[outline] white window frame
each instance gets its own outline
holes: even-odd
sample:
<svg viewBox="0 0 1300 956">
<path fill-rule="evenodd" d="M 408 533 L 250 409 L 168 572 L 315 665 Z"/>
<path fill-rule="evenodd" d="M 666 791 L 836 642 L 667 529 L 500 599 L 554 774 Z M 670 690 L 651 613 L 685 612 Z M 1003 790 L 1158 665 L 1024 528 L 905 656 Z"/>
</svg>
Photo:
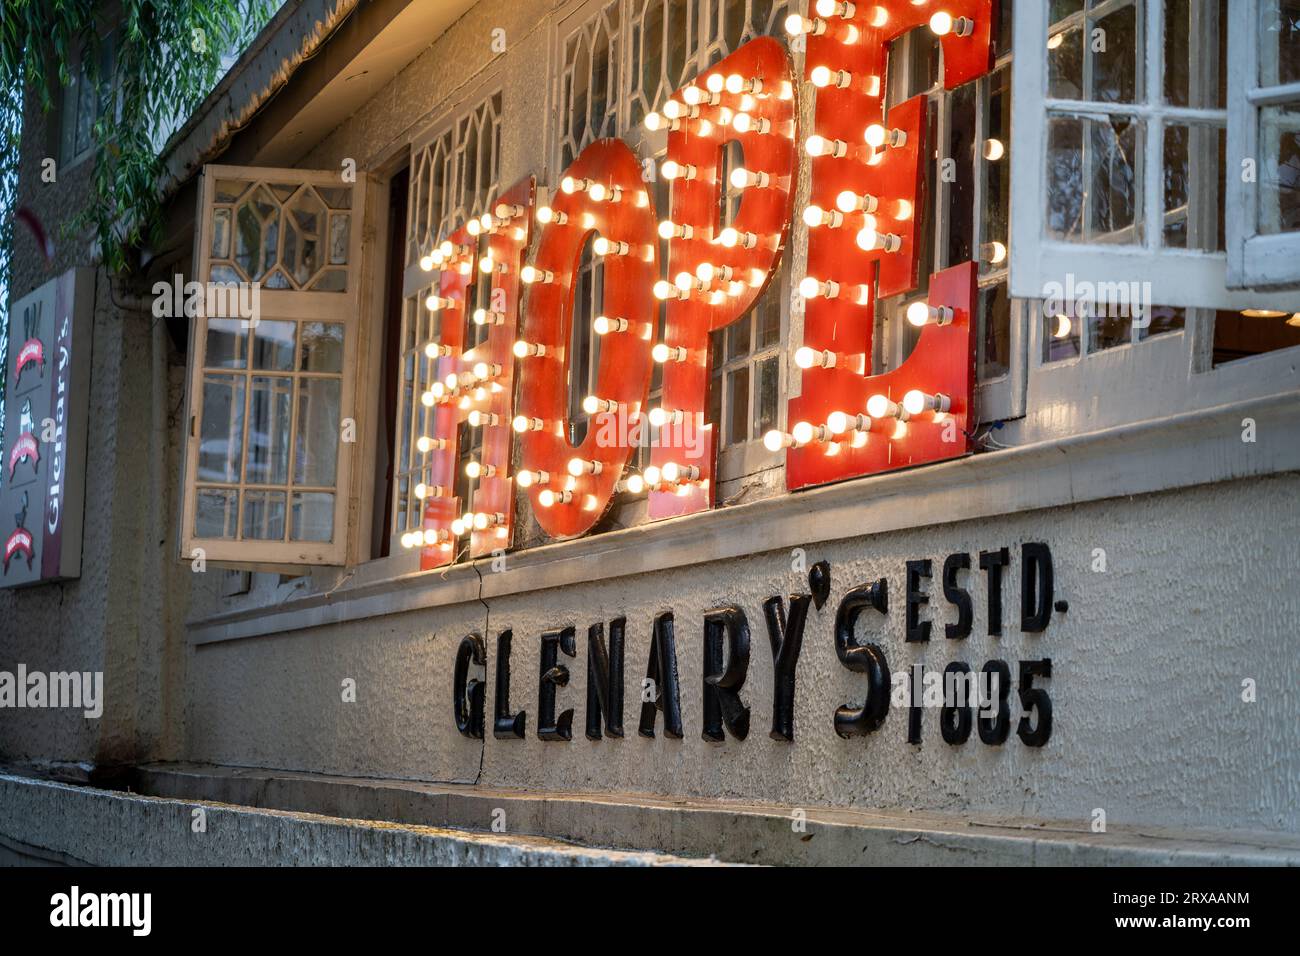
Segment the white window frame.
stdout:
<svg viewBox="0 0 1300 956">
<path fill-rule="evenodd" d="M 1227 254 L 1162 248 L 1163 192 L 1160 188 L 1164 121 L 1224 123 L 1224 110 L 1175 107 L 1162 104 L 1164 42 L 1147 42 L 1143 58 L 1147 98 L 1136 105 L 1050 99 L 1047 84 L 1049 4 L 1042 2 L 1014 3 L 1013 125 L 1016 145 L 1012 158 L 1012 176 L 1015 189 L 1012 205 L 1011 282 L 1012 296 L 1041 300 L 1049 283 L 1063 281 L 1068 274 L 1093 282 L 1151 281 L 1153 301 L 1162 305 L 1237 310 L 1248 308 L 1295 309 L 1296 294 L 1230 289 Z M 1148 234 L 1146 245 L 1104 245 L 1048 239 L 1045 218 L 1047 123 L 1048 110 L 1082 116 L 1130 115 L 1147 123 L 1142 172 L 1147 187 L 1142 199 Z M 1144 36 L 1163 38 L 1164 4 L 1158 0 L 1145 0 L 1140 8 L 1145 11 Z M 1229 127 L 1227 156 L 1244 156 L 1240 128 Z M 1244 110 L 1240 80 L 1235 91 L 1229 88 L 1227 119 Z M 1235 13 L 1229 19 L 1230 46 L 1246 21 Z M 1226 242 L 1231 248 L 1235 237 L 1229 231 Z M 1228 213 L 1234 206 L 1229 194 Z"/>
<path fill-rule="evenodd" d="M 1264 88 L 1259 82 L 1261 58 L 1259 35 L 1265 0 L 1240 0 L 1247 8 L 1243 15 L 1234 11 L 1234 21 L 1246 25 L 1229 33 L 1229 103 L 1239 105 L 1229 114 L 1229 170 L 1239 170 L 1248 159 L 1255 160 L 1257 174 L 1250 183 L 1241 175 L 1228 176 L 1227 217 L 1229 233 L 1228 281 L 1233 285 L 1259 287 L 1300 284 L 1300 231 L 1265 235 L 1259 232 L 1260 179 L 1265 169 L 1259 150 L 1261 109 L 1276 105 L 1290 105 L 1300 110 L 1300 82 Z"/>
<path fill-rule="evenodd" d="M 346 566 L 354 555 L 358 536 L 356 495 L 353 474 L 356 444 L 344 442 L 340 432 L 336 462 L 333 534 L 331 542 L 210 538 L 197 537 L 195 528 L 198 485 L 198 463 L 201 435 L 208 318 L 202 305 L 191 320 L 188 356 L 186 439 L 182 476 L 181 559 L 189 561 L 200 551 L 205 561 L 219 566 L 290 573 L 318 566 Z M 339 408 L 340 423 L 354 414 L 361 326 L 362 255 L 367 180 L 363 174 L 353 183 L 343 183 L 338 171 L 208 165 L 201 174 L 195 227 L 194 278 L 206 284 L 211 268 L 211 219 L 217 179 L 249 180 L 263 183 L 306 184 L 351 189 L 347 290 L 343 292 L 261 289 L 259 322 L 286 321 L 344 324 L 344 345 Z M 289 473 L 292 482 L 296 409 L 300 406 L 296 400 L 291 405 Z M 296 344 L 292 372 L 264 371 L 263 376 L 299 378 L 299 348 Z M 245 478 L 242 467 L 238 482 L 220 483 L 238 486 L 241 498 L 236 523 L 242 524 Z M 285 485 L 285 527 L 291 522 L 293 484 Z M 243 373 L 249 380 L 256 375 L 249 352 Z M 283 261 L 284 233 L 281 229 L 277 260 Z M 247 434 L 249 397 L 245 396 L 244 430 Z"/>
</svg>

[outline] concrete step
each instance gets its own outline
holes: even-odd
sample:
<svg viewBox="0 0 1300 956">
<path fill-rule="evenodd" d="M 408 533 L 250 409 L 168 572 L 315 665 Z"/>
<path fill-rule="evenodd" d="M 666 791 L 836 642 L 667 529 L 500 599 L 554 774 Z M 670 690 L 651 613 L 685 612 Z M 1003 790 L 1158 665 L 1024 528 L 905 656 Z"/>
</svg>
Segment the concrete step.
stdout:
<svg viewBox="0 0 1300 956">
<path fill-rule="evenodd" d="M 0 864 L 21 865 L 263 866 L 268 865 L 357 866 L 375 865 L 602 866 L 715 865 L 716 861 L 683 859 L 660 853 L 628 851 L 576 845 L 540 836 L 466 831 L 419 824 L 343 818 L 298 810 L 234 805 L 213 800 L 178 799 L 113 791 L 0 774 Z M 202 832 L 196 832 L 196 819 L 202 815 Z"/>
<path fill-rule="evenodd" d="M 803 808 L 626 794 L 530 792 L 433 783 L 337 777 L 291 772 L 172 764 L 141 767 L 135 775 L 134 789 L 159 796 L 423 826 L 483 831 L 503 819 L 507 834 L 555 839 L 588 846 L 652 848 L 661 853 L 751 864 L 894 865 L 1300 865 L 1300 836 L 1284 833 L 1255 833 L 1112 826 L 1103 834 L 1076 823 L 907 812 Z"/>
</svg>

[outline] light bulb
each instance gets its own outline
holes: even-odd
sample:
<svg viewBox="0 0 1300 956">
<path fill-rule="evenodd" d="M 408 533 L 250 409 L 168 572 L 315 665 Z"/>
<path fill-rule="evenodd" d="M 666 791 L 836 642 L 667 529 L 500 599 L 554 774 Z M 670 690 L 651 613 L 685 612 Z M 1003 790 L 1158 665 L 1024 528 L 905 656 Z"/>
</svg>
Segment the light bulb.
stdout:
<svg viewBox="0 0 1300 956">
<path fill-rule="evenodd" d="M 822 281 L 810 276 L 804 278 L 799 285 L 799 291 L 801 296 L 808 299 L 824 296 L 829 299 L 837 297 L 840 289 L 839 284 L 832 280 Z"/>
<path fill-rule="evenodd" d="M 565 490 L 561 491 L 557 491 L 547 488 L 541 491 L 538 496 L 538 503 L 540 507 L 549 508 L 557 504 L 567 504 L 573 501 L 573 492 Z"/>
<path fill-rule="evenodd" d="M 472 236 L 476 237 L 480 235 L 482 231 L 482 226 L 480 221 L 476 219 L 471 219 L 466 224 L 466 231 Z"/>
<path fill-rule="evenodd" d="M 476 409 L 470 412 L 467 419 L 468 423 L 473 427 L 487 427 L 499 425 L 500 419 L 496 413 L 486 412 Z"/>
<path fill-rule="evenodd" d="M 653 293 L 656 298 L 662 301 L 671 299 L 684 300 L 689 298 L 690 294 L 688 290 L 681 290 L 672 283 L 665 280 L 658 280 L 653 287 Z"/>
<path fill-rule="evenodd" d="M 810 80 L 814 86 L 820 89 L 832 86 L 842 89 L 848 87 L 852 82 L 852 74 L 844 70 L 833 70 L 823 65 L 814 68 L 810 74 Z"/>
<path fill-rule="evenodd" d="M 483 477 L 493 477 L 496 473 L 496 467 L 490 464 L 485 464 L 475 461 L 468 461 L 465 467 L 465 475 L 471 479 L 477 479 Z"/>
<path fill-rule="evenodd" d="M 877 211 L 879 203 L 878 198 L 870 194 L 859 194 L 851 190 L 846 190 L 838 194 L 836 201 L 837 208 L 842 212 L 847 213 L 862 211 L 868 213 L 873 213 Z"/>
<path fill-rule="evenodd" d="M 523 215 L 525 208 L 521 205 L 502 202 L 495 207 L 495 212 L 498 219 L 505 220 L 509 220 L 517 218 Z"/>
<path fill-rule="evenodd" d="M 792 436 L 778 430 L 771 430 L 764 434 L 763 443 L 765 448 L 772 452 L 777 452 L 781 450 L 792 446 L 794 443 Z"/>
<path fill-rule="evenodd" d="M 681 178 L 686 180 L 690 180 L 694 179 L 698 171 L 694 165 L 686 164 L 681 164 L 673 160 L 668 160 L 661 166 L 661 172 L 664 178 L 671 181 Z"/>
<path fill-rule="evenodd" d="M 600 202 L 605 200 L 609 194 L 608 189 L 603 185 L 599 183 L 593 183 L 588 190 L 588 195 L 593 201 Z"/>
<path fill-rule="evenodd" d="M 434 257 L 428 253 L 420 257 L 419 263 L 422 270 L 426 272 L 431 272 L 433 269 L 435 264 Z"/>
<path fill-rule="evenodd" d="M 531 266 L 524 266 L 520 273 L 520 277 L 523 282 L 527 284 L 539 283 L 542 284 L 548 284 L 554 282 L 555 277 L 554 273 L 548 270 L 541 270 Z"/>
<path fill-rule="evenodd" d="M 628 255 L 630 251 L 630 247 L 627 242 L 607 239 L 602 236 L 596 239 L 593 243 L 593 251 L 600 256 L 623 256 Z"/>
<path fill-rule="evenodd" d="M 493 378 L 501 374 L 502 368 L 498 363 L 478 362 L 473 366 L 472 373 L 476 379 L 483 381 Z"/>
<path fill-rule="evenodd" d="M 434 438 L 427 436 L 420 436 L 417 440 L 417 449 L 422 453 L 426 454 L 434 450 L 442 450 L 448 448 L 448 440 L 444 438 Z"/>
<path fill-rule="evenodd" d="M 1070 318 L 1064 314 L 1059 314 L 1055 317 L 1056 323 L 1052 338 L 1063 339 L 1069 336 L 1072 330 L 1072 323 Z"/>
<path fill-rule="evenodd" d="M 843 411 L 836 411 L 827 416 L 827 428 L 835 435 L 843 434 L 851 430 L 857 433 L 863 433 L 871 430 L 872 420 L 868 415 L 858 414 L 851 416 Z"/>
<path fill-rule="evenodd" d="M 659 236 L 664 239 L 682 238 L 687 239 L 692 239 L 694 235 L 694 230 L 692 226 L 688 224 L 676 224 L 669 220 L 664 220 L 659 224 L 658 231 Z"/>
<path fill-rule="evenodd" d="M 661 469 L 661 475 L 664 481 L 674 483 L 694 481 L 699 478 L 700 472 L 698 466 L 683 465 L 673 462 L 666 462 Z"/>
<path fill-rule="evenodd" d="M 425 349 L 425 353 L 428 358 L 433 359 L 441 357 L 450 356 L 453 352 L 453 348 L 448 345 L 442 345 L 434 342 L 426 343 Z"/>
<path fill-rule="evenodd" d="M 855 4 L 846 0 L 818 0 L 815 4 L 815 12 L 821 17 L 837 16 L 844 19 L 850 19 L 854 16 L 856 9 Z"/>
<path fill-rule="evenodd" d="M 804 210 L 803 219 L 806 225 L 812 228 L 827 226 L 831 228 L 837 228 L 843 223 L 843 213 L 837 210 L 825 210 L 816 205 L 810 205 Z"/>
<path fill-rule="evenodd" d="M 591 415 L 616 411 L 620 404 L 615 400 L 603 399 L 594 395 L 588 395 L 583 400 L 582 406 L 585 413 Z"/>
<path fill-rule="evenodd" d="M 805 144 L 806 153 L 814 157 L 826 157 L 841 158 L 847 154 L 847 143 L 837 139 L 828 139 L 819 135 L 813 135 L 808 138 Z"/>
<path fill-rule="evenodd" d="M 883 234 L 878 232 L 874 225 L 868 225 L 856 235 L 856 244 L 865 251 L 883 250 L 888 253 L 897 253 L 901 248 L 901 237 L 891 234 Z"/>
<path fill-rule="evenodd" d="M 593 328 L 597 335 L 604 335 L 614 332 L 625 332 L 629 327 L 629 322 L 624 318 L 619 317 L 613 318 L 601 315 L 596 317 L 593 321 Z"/>
<path fill-rule="evenodd" d="M 766 118 L 756 118 L 747 113 L 741 112 L 735 114 L 731 124 L 737 132 L 744 133 L 754 132 L 762 135 L 771 131 L 771 122 Z"/>
<path fill-rule="evenodd" d="M 549 473 L 541 470 L 537 471 L 525 470 L 521 470 L 516 476 L 516 481 L 519 486 L 525 488 L 531 487 L 535 485 L 540 486 L 548 484 L 550 479 Z"/>
<path fill-rule="evenodd" d="M 953 308 L 946 306 L 931 306 L 923 300 L 918 300 L 911 303 L 906 310 L 906 319 L 912 325 L 919 328 L 928 325 L 945 326 L 952 323 L 954 316 Z"/>
<path fill-rule="evenodd" d="M 834 368 L 836 364 L 836 354 L 828 350 L 819 350 L 804 346 L 797 350 L 794 357 L 796 365 L 805 371 L 814 367 Z"/>
<path fill-rule="evenodd" d="M 737 189 L 743 189 L 753 187 L 765 187 L 769 185 L 770 179 L 769 174 L 765 172 L 756 172 L 748 170 L 743 167 L 738 167 L 730 174 L 730 184 Z"/>
<path fill-rule="evenodd" d="M 799 421 L 791 428 L 791 436 L 795 444 L 801 446 L 816 442 L 828 442 L 832 437 L 829 430 L 826 426 L 819 425 L 815 426 L 805 421 Z"/>
<path fill-rule="evenodd" d="M 579 477 L 585 475 L 598 475 L 602 473 L 603 469 L 603 463 L 599 461 L 579 458 L 574 458 L 569 461 L 567 468 L 569 474 L 575 477 Z"/>
<path fill-rule="evenodd" d="M 907 139 L 905 131 L 898 129 L 887 129 L 879 124 L 872 124 L 865 129 L 864 136 L 866 143 L 876 149 L 886 146 L 900 148 L 906 144 Z"/>
<path fill-rule="evenodd" d="M 869 398 L 867 404 L 867 414 L 874 419 L 897 418 L 901 420 L 907 420 L 907 411 L 901 406 L 888 399 L 886 395 L 876 394 Z"/>
<path fill-rule="evenodd" d="M 553 222 L 558 225 L 562 225 L 568 223 L 568 215 L 564 212 L 555 210 L 549 206 L 540 206 L 537 211 L 537 219 L 544 224 L 548 224 Z"/>
<path fill-rule="evenodd" d="M 421 402 L 426 407 L 431 407 L 435 404 L 437 397 L 432 390 L 421 393 Z"/>
<path fill-rule="evenodd" d="M 571 195 L 578 192 L 585 192 L 595 183 L 591 180 L 586 178 L 577 178 L 566 176 L 561 183 L 561 190 L 566 194 Z"/>
<path fill-rule="evenodd" d="M 981 253 L 987 262 L 994 265 L 999 265 L 1006 261 L 1007 255 L 1007 248 L 1004 243 L 997 241 L 981 244 Z"/>
<path fill-rule="evenodd" d="M 811 34 L 815 36 L 825 34 L 827 25 L 821 18 L 808 19 L 794 13 L 786 18 L 785 25 L 786 32 L 791 36 L 795 36 Z"/>
<path fill-rule="evenodd" d="M 974 29 L 974 21 L 967 17 L 959 17 L 954 19 L 951 14 L 944 11 L 938 11 L 930 18 L 929 25 L 932 32 L 936 35 L 942 37 L 952 34 L 959 37 L 971 36 Z"/>
<path fill-rule="evenodd" d="M 664 343 L 657 343 L 652 350 L 652 357 L 654 361 L 658 363 L 677 362 L 683 362 L 686 360 L 688 353 L 686 349 L 682 347 L 671 347 Z"/>
<path fill-rule="evenodd" d="M 633 474 L 620 483 L 622 486 L 622 490 L 632 494 L 641 494 L 645 489 L 645 481 L 641 475 Z"/>
<path fill-rule="evenodd" d="M 1005 153 L 1005 147 L 1001 140 L 994 138 L 990 138 L 985 140 L 983 151 L 984 158 L 991 162 L 995 162 L 1001 159 Z"/>
<path fill-rule="evenodd" d="M 913 416 L 921 414 L 926 411 L 933 411 L 940 414 L 947 413 L 951 408 L 951 401 L 949 397 L 941 393 L 930 395 L 914 388 L 906 393 L 903 400 L 903 407 L 908 414 Z"/>
<path fill-rule="evenodd" d="M 731 227 L 727 227 L 722 230 L 718 237 L 718 242 L 726 248 L 734 248 L 738 246 L 745 249 L 751 249 L 757 245 L 758 237 L 752 232 L 741 232 Z"/>
<path fill-rule="evenodd" d="M 547 350 L 545 346 L 541 344 L 528 342 L 524 340 L 517 340 L 513 346 L 513 352 L 515 356 L 519 358 L 534 357 L 542 357 L 547 354 Z"/>
<path fill-rule="evenodd" d="M 490 311 L 486 309 L 481 308 L 476 310 L 473 317 L 476 325 L 499 325 L 504 324 L 506 318 L 505 313 L 501 312 Z"/>
<path fill-rule="evenodd" d="M 425 307 L 431 311 L 438 311 L 444 309 L 448 309 L 454 307 L 454 300 L 447 298 L 441 297 L 435 294 L 431 294 L 425 298 Z"/>
<path fill-rule="evenodd" d="M 684 421 L 685 415 L 681 410 L 669 409 L 658 407 L 651 410 L 647 416 L 651 425 L 656 428 L 661 428 L 668 424 L 679 425 Z"/>
</svg>

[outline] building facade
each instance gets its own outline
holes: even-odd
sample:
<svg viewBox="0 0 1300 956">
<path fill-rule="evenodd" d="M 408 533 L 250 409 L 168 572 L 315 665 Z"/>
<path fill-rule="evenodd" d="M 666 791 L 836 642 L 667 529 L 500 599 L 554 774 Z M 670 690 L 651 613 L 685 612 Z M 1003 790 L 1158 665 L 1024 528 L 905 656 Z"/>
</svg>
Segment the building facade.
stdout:
<svg viewBox="0 0 1300 956">
<path fill-rule="evenodd" d="M 56 708 L 0 711 L 0 759 L 28 773 L 150 782 L 171 797 L 213 797 L 226 773 L 362 778 L 460 793 L 577 800 L 600 825 L 528 816 L 532 833 L 746 861 L 816 859 L 797 836 L 671 837 L 638 823 L 620 840 L 613 801 L 636 817 L 677 801 L 711 812 L 916 821 L 918 833 L 973 826 L 1055 832 L 1068 850 L 1132 848 L 1141 833 L 1246 859 L 1245 845 L 1300 859 L 1299 602 L 1292 587 L 1300 561 L 1300 7 L 1288 0 L 1247 0 L 1240 22 L 1224 0 L 773 2 L 769 0 L 352 1 L 288 3 L 168 147 L 166 241 L 142 251 L 134 279 L 93 274 L 81 316 L 90 323 L 80 572 L 0 591 L 0 670 L 103 672 L 103 716 Z M 23 201 L 52 224 L 71 214 L 84 187 L 73 96 L 58 114 L 26 111 Z M 15 254 L 15 303 L 71 268 L 94 266 L 93 250 L 67 242 L 49 265 L 21 243 Z M 57 185 L 28 174 L 50 149 L 62 150 Z M 492 798 L 482 804 L 454 822 L 491 829 Z"/>
</svg>

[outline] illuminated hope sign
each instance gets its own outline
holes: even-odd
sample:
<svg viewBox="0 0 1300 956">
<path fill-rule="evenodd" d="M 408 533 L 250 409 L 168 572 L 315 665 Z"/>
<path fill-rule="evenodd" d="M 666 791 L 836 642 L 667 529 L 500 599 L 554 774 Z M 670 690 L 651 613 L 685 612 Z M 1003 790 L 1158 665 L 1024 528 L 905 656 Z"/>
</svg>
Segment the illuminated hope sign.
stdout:
<svg viewBox="0 0 1300 956">
<path fill-rule="evenodd" d="M 559 539 L 592 529 L 620 490 L 647 491 L 652 520 L 711 508 L 716 485 L 714 437 L 707 421 L 710 332 L 726 327 L 751 309 L 775 274 L 789 237 L 800 157 L 810 164 L 811 202 L 801 217 L 808 228 L 808 273 L 799 283 L 804 339 L 794 358 L 803 371 L 802 394 L 787 405 L 791 432 L 764 436 L 769 449 L 786 449 L 787 485 L 792 489 L 958 456 L 968 451 L 974 383 L 976 263 L 961 263 L 930 277 L 928 298 L 911 303 L 905 315 L 922 333 L 909 359 L 889 373 L 870 375 L 876 301 L 916 289 L 926 147 L 922 96 L 883 111 L 888 44 L 914 28 L 927 26 L 940 37 L 947 89 L 985 75 L 991 62 L 992 0 L 895 0 L 873 4 L 817 0 L 812 20 L 793 14 L 785 27 L 807 50 L 807 79 L 816 89 L 815 128 L 799 149 L 798 96 L 789 53 L 775 38 L 756 38 L 676 92 L 646 124 L 668 130 L 667 157 L 659 173 L 672 181 L 671 211 L 656 211 L 635 152 L 618 139 L 593 142 L 566 170 L 551 205 L 537 207 L 531 178 L 504 193 L 492 212 L 463 226 L 421 262 L 442 274 L 425 305 L 442 313 L 440 339 L 425 346 L 439 379 L 422 397 L 433 425 L 418 447 L 431 457 L 433 480 L 417 489 L 424 502 L 422 529 L 404 535 L 403 545 L 421 549 L 425 569 L 452 561 L 456 538 L 470 534 L 470 555 L 484 557 L 509 543 L 512 525 L 513 483 L 526 488 L 542 530 Z M 575 283 L 585 246 L 591 237 L 605 272 L 596 385 L 583 404 L 593 423 L 581 444 L 571 444 L 567 424 Z M 485 428 L 482 457 L 466 466 L 479 483 L 471 503 L 454 497 L 458 425 Z M 723 146 L 738 141 L 745 165 L 730 171 L 730 186 L 743 192 L 735 217 L 722 229 Z M 650 465 L 642 476 L 627 470 L 638 444 L 628 430 L 601 428 L 607 420 L 655 430 Z M 490 307 L 467 316 L 467 292 L 476 269 L 491 282 Z M 660 408 L 646 407 L 654 363 L 662 363 L 663 397 Z M 466 322 L 490 325 L 486 343 L 464 350 Z M 511 432 L 518 436 L 522 469 L 511 476 Z M 534 224 L 541 228 L 536 255 L 525 263 Z M 488 254 L 476 262 L 478 237 L 487 234 Z M 661 342 L 656 336 L 660 303 L 667 304 Z M 668 241 L 668 263 L 659 263 L 660 237 Z M 530 290 L 520 326 L 521 283 Z"/>
</svg>

